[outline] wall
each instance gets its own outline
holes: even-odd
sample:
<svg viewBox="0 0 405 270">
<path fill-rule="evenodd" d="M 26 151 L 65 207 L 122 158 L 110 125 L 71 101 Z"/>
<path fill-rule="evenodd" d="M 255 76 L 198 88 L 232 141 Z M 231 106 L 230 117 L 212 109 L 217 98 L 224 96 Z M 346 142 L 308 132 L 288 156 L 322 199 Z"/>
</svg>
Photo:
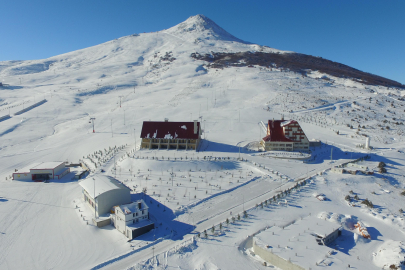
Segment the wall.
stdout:
<svg viewBox="0 0 405 270">
<path fill-rule="evenodd" d="M 16 172 L 18 173 L 13 173 L 13 180 L 32 180 L 32 178 L 31 173 L 20 173 Z"/>
<path fill-rule="evenodd" d="M 260 256 L 261 258 L 265 260 L 271 264 L 284 270 L 306 270 L 306 269 L 284 259 L 280 257 L 275 254 L 270 252 L 270 250 L 266 250 L 259 246 L 257 246 L 255 241 L 253 241 L 253 249 L 255 254 Z"/>
<path fill-rule="evenodd" d="M 97 210 L 99 215 L 102 215 L 106 213 L 110 212 L 111 208 L 114 206 L 130 203 L 131 201 L 130 194 L 130 190 L 126 188 L 124 189 L 117 189 L 111 190 L 97 196 Z"/>
</svg>

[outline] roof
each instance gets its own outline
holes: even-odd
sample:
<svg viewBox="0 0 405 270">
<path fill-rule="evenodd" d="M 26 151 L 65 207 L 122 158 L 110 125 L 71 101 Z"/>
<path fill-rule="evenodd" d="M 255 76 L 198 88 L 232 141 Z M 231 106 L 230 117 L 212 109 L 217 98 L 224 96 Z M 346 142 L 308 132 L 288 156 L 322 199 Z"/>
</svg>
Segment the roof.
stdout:
<svg viewBox="0 0 405 270">
<path fill-rule="evenodd" d="M 83 187 L 87 192 L 90 196 L 94 197 L 94 186 L 95 188 L 95 196 L 96 198 L 100 195 L 109 191 L 114 190 L 128 190 L 130 193 L 130 189 L 111 176 L 103 175 L 94 175 L 92 176 L 87 178 L 79 182 L 79 185 Z"/>
<path fill-rule="evenodd" d="M 40 170 L 49 169 L 53 169 L 60 165 L 64 163 L 65 162 L 40 162 L 42 163 L 38 163 L 35 165 L 31 166 L 31 170 Z"/>
<path fill-rule="evenodd" d="M 295 121 L 275 120 L 269 120 L 268 123 L 268 130 L 270 131 L 268 135 L 262 139 L 265 141 L 272 141 L 289 142 L 293 142 L 293 141 L 285 137 L 284 133 L 283 126 L 288 125 Z"/>
<path fill-rule="evenodd" d="M 266 250 L 270 251 L 274 254 L 286 260 L 290 259 L 292 263 L 299 265 L 305 268 L 312 267 L 319 258 L 323 258 L 327 252 L 332 249 L 327 246 L 317 244 L 316 235 L 324 237 L 341 228 L 340 224 L 315 217 L 308 216 L 284 228 L 274 226 L 256 235 L 254 239 L 257 245 Z"/>
<path fill-rule="evenodd" d="M 141 138 L 149 138 L 172 139 L 198 139 L 200 131 L 200 122 L 197 122 L 198 129 L 196 134 L 194 134 L 194 122 L 168 122 L 158 121 L 160 122 L 152 121 L 144 121 L 141 134 Z"/>
<path fill-rule="evenodd" d="M 33 163 L 22 168 L 17 170 L 18 171 L 13 173 L 17 174 L 26 173 L 30 173 L 31 168 L 32 169 L 37 170 L 42 170 L 47 169 L 51 170 L 63 163 L 64 162 L 35 162 L 37 163 Z"/>
<path fill-rule="evenodd" d="M 149 208 L 143 200 L 137 200 L 139 201 L 132 202 L 128 204 L 120 205 L 119 206 L 123 213 L 128 214 L 134 213 L 140 210 L 144 210 Z M 141 207 L 139 210 L 138 206 L 138 203 L 141 203 Z"/>
</svg>

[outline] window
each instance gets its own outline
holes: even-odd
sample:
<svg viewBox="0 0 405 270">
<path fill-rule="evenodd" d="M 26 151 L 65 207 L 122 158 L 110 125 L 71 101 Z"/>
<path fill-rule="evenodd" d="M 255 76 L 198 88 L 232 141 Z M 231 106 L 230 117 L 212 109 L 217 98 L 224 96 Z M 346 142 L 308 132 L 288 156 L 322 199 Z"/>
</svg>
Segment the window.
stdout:
<svg viewBox="0 0 405 270">
<path fill-rule="evenodd" d="M 144 210 L 142 210 L 142 214 L 144 214 Z"/>
</svg>

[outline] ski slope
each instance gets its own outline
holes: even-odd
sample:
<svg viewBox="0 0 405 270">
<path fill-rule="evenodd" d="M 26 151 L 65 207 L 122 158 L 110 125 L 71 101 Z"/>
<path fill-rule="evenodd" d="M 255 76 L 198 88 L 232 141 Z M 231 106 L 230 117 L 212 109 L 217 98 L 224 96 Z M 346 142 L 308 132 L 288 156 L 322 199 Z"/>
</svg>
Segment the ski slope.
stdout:
<svg viewBox="0 0 405 270">
<path fill-rule="evenodd" d="M 9 87 L 0 88 L 0 116 L 12 116 L 0 122 L 0 230 L 0 269 L 152 269 L 152 263 L 163 269 L 178 267 L 182 269 L 265 269 L 258 257 L 250 255 L 246 242 L 249 236 L 268 226 L 287 224 L 303 215 L 325 213 L 348 215 L 365 222 L 373 238 L 368 242 L 358 240 L 341 243 L 342 249 L 331 268 L 342 269 L 349 261 L 359 269 L 381 269 L 381 259 L 372 257 L 382 244 L 395 248 L 391 241 L 404 241 L 403 215 L 399 213 L 404 198 L 400 193 L 404 188 L 404 146 L 403 126 L 404 90 L 366 85 L 347 79 L 335 78 L 327 82 L 315 71 L 306 76 L 276 68 L 250 67 L 234 67 L 222 69 L 208 69 L 203 62 L 189 57 L 193 53 L 260 51 L 286 54 L 291 53 L 239 40 L 203 16 L 193 16 L 181 24 L 159 32 L 134 34 L 92 47 L 40 60 L 0 62 L 0 77 Z M 116 171 L 113 156 L 93 171 L 99 174 L 102 167 L 106 173 L 135 188 L 133 199 L 144 197 L 159 228 L 130 242 L 110 225 L 100 229 L 88 224 L 92 213 L 81 201 L 81 188 L 71 174 L 58 181 L 39 183 L 9 180 L 15 170 L 39 161 L 66 161 L 75 163 L 98 151 L 124 145 L 115 155 Z M 307 163 L 297 160 L 279 159 L 261 155 L 254 146 L 266 134 L 258 123 L 283 117 L 299 120 L 308 138 L 322 140 L 323 146 L 312 151 L 314 159 Z M 204 131 L 200 152 L 163 150 L 157 151 L 139 150 L 142 121 L 163 121 L 165 117 L 172 121 L 200 120 Z M 336 175 L 327 171 L 330 167 L 367 155 L 373 156 L 369 162 L 375 167 L 380 160 L 387 164 L 387 175 L 376 172 L 373 176 L 353 175 Z M 309 185 L 265 209 L 255 206 L 305 177 L 312 177 Z M 363 199 L 368 198 L 377 206 L 373 211 L 361 205 L 350 207 L 343 198 L 351 189 Z M 248 209 L 249 217 L 226 227 L 224 221 Z M 364 134 L 370 137 L 373 151 L 355 147 L 365 142 Z M 324 193 L 330 201 L 320 202 L 312 197 L 313 192 Z M 44 99 L 48 101 L 20 115 L 16 113 Z M 188 240 L 205 230 L 210 234 L 208 239 Z M 223 231 L 212 237 L 211 226 L 224 225 Z M 353 239 L 354 229 L 347 227 L 348 237 Z M 177 173 L 172 186 L 170 175 L 172 169 Z M 204 160 L 204 156 L 212 156 L 223 160 Z M 95 134 L 89 121 L 95 117 Z M 155 260 L 150 260 L 153 253 L 158 254 Z M 142 189 L 147 188 L 147 194 L 141 194 Z"/>
</svg>

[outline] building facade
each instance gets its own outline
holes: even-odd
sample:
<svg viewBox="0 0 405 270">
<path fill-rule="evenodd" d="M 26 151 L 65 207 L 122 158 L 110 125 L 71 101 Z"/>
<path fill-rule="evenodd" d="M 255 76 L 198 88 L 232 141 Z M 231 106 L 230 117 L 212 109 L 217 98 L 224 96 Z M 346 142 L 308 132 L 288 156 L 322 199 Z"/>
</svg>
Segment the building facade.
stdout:
<svg viewBox="0 0 405 270">
<path fill-rule="evenodd" d="M 146 149 L 156 149 L 197 150 L 201 139 L 201 134 L 202 134 L 200 122 L 196 120 L 193 122 L 169 122 L 166 118 L 164 122 L 148 121 L 144 121 L 141 134 L 141 148 Z"/>
<path fill-rule="evenodd" d="M 262 139 L 261 144 L 266 151 L 309 151 L 309 141 L 307 137 L 297 121 L 293 120 L 269 120 L 267 127 L 267 135 Z"/>
<path fill-rule="evenodd" d="M 148 207 L 142 199 L 128 204 L 119 205 L 114 207 L 114 213 L 112 216 L 112 220 L 113 224 L 117 230 L 124 234 L 127 238 L 132 239 L 153 229 L 155 224 L 149 219 L 149 214 Z"/>
<path fill-rule="evenodd" d="M 35 163 L 27 167 L 20 169 L 13 173 L 13 180 L 27 180 L 40 181 L 44 181 L 52 179 L 60 179 L 64 176 L 70 172 L 70 168 L 66 168 L 64 162 L 41 162 L 39 163 Z"/>
</svg>

